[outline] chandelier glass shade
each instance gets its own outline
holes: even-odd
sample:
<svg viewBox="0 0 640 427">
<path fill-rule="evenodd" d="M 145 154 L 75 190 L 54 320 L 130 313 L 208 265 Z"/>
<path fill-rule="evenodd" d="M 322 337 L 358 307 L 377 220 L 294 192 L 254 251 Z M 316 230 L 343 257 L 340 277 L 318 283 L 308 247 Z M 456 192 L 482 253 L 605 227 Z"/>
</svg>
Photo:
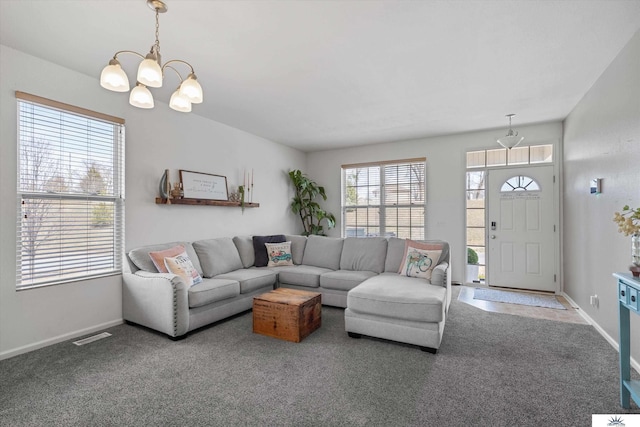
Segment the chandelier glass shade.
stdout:
<svg viewBox="0 0 640 427">
<path fill-rule="evenodd" d="M 171 97 L 169 104 L 172 109 L 182 112 L 188 112 L 192 111 L 191 104 L 203 103 L 203 92 L 195 74 L 193 67 L 188 62 L 177 59 L 170 60 L 163 64 L 161 63 L 159 36 L 159 14 L 167 11 L 167 5 L 160 0 L 147 0 L 148 6 L 155 11 L 156 23 L 155 43 L 151 47 L 150 52 L 145 56 L 137 52 L 128 50 L 118 51 L 101 72 L 100 83 L 103 88 L 117 92 L 128 92 L 130 88 L 129 80 L 117 58 L 121 54 L 134 54 L 142 59 L 138 68 L 135 87 L 130 92 L 129 101 L 131 105 L 140 108 L 149 109 L 154 107 L 154 101 L 152 93 L 148 88 L 158 88 L 162 87 L 165 69 L 170 69 L 174 71 L 180 80 L 180 84 Z M 175 66 L 179 64 L 189 67 L 189 73 L 185 80 Z"/>
<path fill-rule="evenodd" d="M 513 130 L 511 127 L 511 118 L 516 114 L 509 114 L 505 116 L 509 118 L 509 128 L 507 133 L 505 136 L 495 139 L 503 148 L 511 149 L 515 147 L 521 143 L 525 138 L 518 136 L 518 132 Z"/>
</svg>

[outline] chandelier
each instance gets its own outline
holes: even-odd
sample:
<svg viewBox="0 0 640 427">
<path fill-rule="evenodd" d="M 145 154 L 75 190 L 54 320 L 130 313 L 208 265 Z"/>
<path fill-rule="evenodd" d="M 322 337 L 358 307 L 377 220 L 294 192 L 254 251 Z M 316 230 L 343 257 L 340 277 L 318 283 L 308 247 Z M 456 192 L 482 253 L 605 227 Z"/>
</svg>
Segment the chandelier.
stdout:
<svg viewBox="0 0 640 427">
<path fill-rule="evenodd" d="M 511 118 L 516 114 L 508 114 L 505 116 L 509 118 L 509 129 L 506 136 L 501 137 L 496 140 L 499 144 L 505 148 L 509 149 L 513 148 L 521 143 L 524 139 L 524 137 L 519 137 L 517 131 L 514 131 L 511 127 Z"/>
<path fill-rule="evenodd" d="M 139 56 L 142 60 L 138 68 L 135 87 L 130 91 L 129 103 L 135 107 L 149 109 L 154 107 L 154 99 L 149 87 L 156 88 L 162 87 L 165 69 L 171 69 L 177 74 L 180 80 L 180 84 L 170 98 L 169 107 L 177 111 L 184 112 L 190 112 L 193 104 L 203 103 L 203 93 L 192 66 L 185 61 L 174 59 L 162 64 L 160 52 L 159 33 L 159 13 L 164 13 L 168 10 L 166 4 L 160 0 L 147 0 L 147 4 L 155 13 L 156 18 L 155 35 L 155 42 L 146 56 L 134 51 L 124 50 L 116 52 L 108 64 L 102 71 L 100 81 L 102 87 L 115 92 L 126 92 L 130 90 L 129 81 L 118 60 L 118 55 L 126 53 Z M 174 66 L 177 64 L 183 64 L 189 67 L 190 71 L 185 80 Z"/>
</svg>

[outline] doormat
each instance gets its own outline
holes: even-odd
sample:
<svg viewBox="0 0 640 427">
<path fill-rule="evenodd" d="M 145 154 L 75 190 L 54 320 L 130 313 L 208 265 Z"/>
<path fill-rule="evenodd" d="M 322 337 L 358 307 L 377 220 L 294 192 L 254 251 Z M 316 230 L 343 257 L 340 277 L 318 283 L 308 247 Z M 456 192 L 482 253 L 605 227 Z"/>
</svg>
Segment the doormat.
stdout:
<svg viewBox="0 0 640 427">
<path fill-rule="evenodd" d="M 474 293 L 474 299 L 487 301 L 507 303 L 548 308 L 566 310 L 566 308 L 557 300 L 555 296 L 549 295 L 542 295 L 498 290 L 482 288 L 475 288 Z"/>
</svg>

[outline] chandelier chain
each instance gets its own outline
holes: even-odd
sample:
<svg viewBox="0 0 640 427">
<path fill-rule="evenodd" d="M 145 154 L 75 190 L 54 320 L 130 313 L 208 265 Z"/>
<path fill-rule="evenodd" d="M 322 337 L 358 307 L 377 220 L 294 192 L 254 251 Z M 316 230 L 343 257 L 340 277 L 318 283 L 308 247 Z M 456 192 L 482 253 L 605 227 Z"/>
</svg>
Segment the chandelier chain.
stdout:
<svg viewBox="0 0 640 427">
<path fill-rule="evenodd" d="M 155 36 L 155 41 L 156 51 L 159 55 L 160 51 L 159 34 L 159 12 L 157 8 L 156 9 L 156 14 L 155 12 L 156 17 Z"/>
</svg>

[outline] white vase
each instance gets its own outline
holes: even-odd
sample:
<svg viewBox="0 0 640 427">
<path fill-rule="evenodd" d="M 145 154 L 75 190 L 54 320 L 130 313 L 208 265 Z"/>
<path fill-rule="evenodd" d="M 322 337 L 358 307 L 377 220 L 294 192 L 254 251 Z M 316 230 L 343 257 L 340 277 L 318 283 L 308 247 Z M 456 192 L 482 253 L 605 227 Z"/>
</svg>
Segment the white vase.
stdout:
<svg viewBox="0 0 640 427">
<path fill-rule="evenodd" d="M 636 233 L 631 236 L 632 238 L 631 253 L 632 251 L 632 264 L 637 267 L 640 267 L 640 233 Z"/>
</svg>

